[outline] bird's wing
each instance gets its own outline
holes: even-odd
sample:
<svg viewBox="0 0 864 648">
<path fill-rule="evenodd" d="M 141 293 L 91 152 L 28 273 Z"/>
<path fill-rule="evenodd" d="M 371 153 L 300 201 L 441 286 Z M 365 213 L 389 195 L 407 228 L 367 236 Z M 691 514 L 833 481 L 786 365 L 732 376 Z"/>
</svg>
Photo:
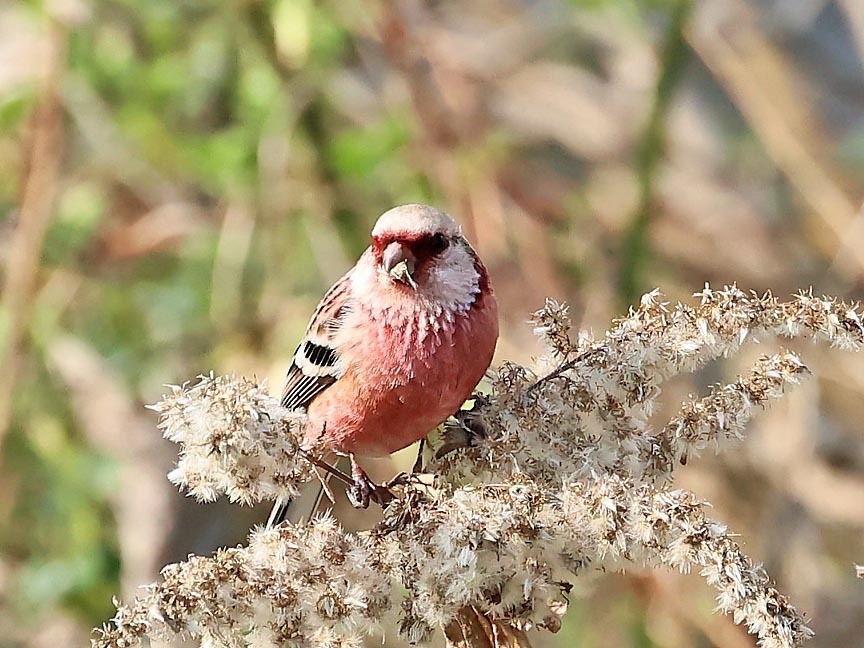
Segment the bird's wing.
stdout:
<svg viewBox="0 0 864 648">
<path fill-rule="evenodd" d="M 313 315 L 303 340 L 295 351 L 287 376 L 281 399 L 282 406 L 293 410 L 307 407 L 316 396 L 335 382 L 344 373 L 338 347 L 335 343 L 336 336 L 353 307 L 353 301 L 349 273 L 336 282 L 325 295 Z"/>
</svg>

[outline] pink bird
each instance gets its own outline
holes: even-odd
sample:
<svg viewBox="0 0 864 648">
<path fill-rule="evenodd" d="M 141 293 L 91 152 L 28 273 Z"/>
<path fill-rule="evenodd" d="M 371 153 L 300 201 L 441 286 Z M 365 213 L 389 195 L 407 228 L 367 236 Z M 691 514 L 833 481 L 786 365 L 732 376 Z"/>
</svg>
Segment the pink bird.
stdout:
<svg viewBox="0 0 864 648">
<path fill-rule="evenodd" d="M 325 295 L 314 313 L 289 369 L 281 402 L 289 410 L 306 410 L 305 438 L 310 445 L 322 442 L 325 449 L 350 457 L 354 486 L 350 492 L 353 505 L 365 508 L 375 487 L 355 460 L 357 456 L 385 456 L 418 441 L 456 411 L 470 395 L 490 364 L 498 337 L 497 305 L 486 269 L 452 217 L 432 207 L 412 204 L 394 208 L 381 215 L 371 232 L 372 243 L 356 263 Z M 282 520 L 285 503 L 277 502 L 269 524 Z"/>
</svg>

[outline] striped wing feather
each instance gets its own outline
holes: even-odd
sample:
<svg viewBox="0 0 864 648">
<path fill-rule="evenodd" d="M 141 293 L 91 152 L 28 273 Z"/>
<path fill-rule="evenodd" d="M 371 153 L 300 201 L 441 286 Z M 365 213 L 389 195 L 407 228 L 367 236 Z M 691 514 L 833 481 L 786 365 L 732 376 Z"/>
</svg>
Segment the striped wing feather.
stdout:
<svg viewBox="0 0 864 648">
<path fill-rule="evenodd" d="M 334 341 L 351 306 L 349 275 L 345 275 L 326 293 L 313 315 L 303 340 L 295 351 L 287 376 L 281 399 L 282 406 L 294 410 L 308 407 L 312 400 L 336 381 L 343 373 L 338 350 Z"/>
</svg>

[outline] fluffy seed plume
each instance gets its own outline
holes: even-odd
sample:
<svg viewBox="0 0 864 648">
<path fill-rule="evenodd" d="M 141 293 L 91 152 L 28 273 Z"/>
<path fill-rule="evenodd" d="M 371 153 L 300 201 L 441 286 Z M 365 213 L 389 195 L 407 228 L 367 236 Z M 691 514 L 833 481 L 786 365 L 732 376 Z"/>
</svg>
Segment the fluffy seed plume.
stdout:
<svg viewBox="0 0 864 648">
<path fill-rule="evenodd" d="M 359 646 L 364 636 L 381 634 L 384 628 L 398 626 L 405 640 L 417 643 L 429 640 L 436 629 L 450 624 L 464 606 L 472 605 L 485 615 L 523 630 L 538 628 L 557 630 L 567 606 L 568 583 L 590 569 L 660 564 L 685 571 L 695 567 L 718 592 L 719 607 L 747 625 L 765 647 L 796 646 L 810 635 L 801 617 L 771 585 L 767 575 L 744 556 L 723 525 L 707 518 L 697 497 L 685 491 L 658 491 L 609 476 L 592 484 L 569 484 L 552 496 L 546 486 L 530 482 L 462 488 L 439 499 L 405 498 L 388 508 L 387 518 L 380 528 L 359 534 L 344 533 L 330 517 L 319 518 L 303 526 L 284 526 L 252 534 L 247 548 L 223 550 L 208 558 L 196 557 L 164 569 L 162 581 L 129 606 L 120 606 L 111 626 L 101 630 L 93 646 L 131 646 L 145 636 L 161 640 L 184 634 L 224 645 L 280 645 L 289 640 L 300 646 Z"/>
<path fill-rule="evenodd" d="M 735 352 L 749 340 L 806 336 L 842 349 L 859 349 L 864 336 L 858 308 L 804 292 L 787 302 L 729 287 L 715 291 L 706 286 L 693 305 L 669 305 L 654 291 L 600 339 L 572 335 L 565 307 L 551 301 L 534 317 L 538 332 L 549 345 L 553 369 L 541 377 L 521 366 L 506 363 L 494 376 L 492 393 L 459 417 L 464 448 L 448 442 L 431 465 L 436 488 L 407 484 L 385 510 L 385 521 L 369 532 L 347 533 L 328 515 L 300 525 L 253 531 L 247 545 L 167 567 L 160 582 L 128 605 L 120 605 L 113 621 L 94 636 L 94 647 L 134 646 L 147 638 L 191 637 L 205 645 L 360 646 L 365 637 L 399 634 L 401 640 L 423 644 L 444 628 L 448 637 L 467 609 L 495 627 L 510 627 L 514 633 L 559 629 L 571 585 L 588 572 L 638 566 L 698 572 L 717 592 L 718 609 L 729 614 L 767 648 L 799 647 L 811 634 L 800 614 L 743 552 L 722 523 L 708 517 L 697 495 L 673 488 L 675 466 L 708 448 L 722 451 L 745 434 L 748 420 L 809 373 L 797 354 L 786 350 L 764 355 L 743 376 L 687 400 L 670 420 L 655 421 L 663 386 L 669 378 Z M 193 387 L 177 388 L 157 406 L 165 436 L 181 444 L 181 461 L 171 478 L 200 497 L 211 498 L 223 493 L 236 500 L 257 501 L 288 493 L 312 473 L 298 451 L 298 420 L 287 420 L 261 386 L 242 379 L 209 377 Z"/>
<path fill-rule="evenodd" d="M 224 494 L 231 500 L 247 504 L 281 496 L 290 497 L 297 495 L 297 486 L 312 477 L 312 467 L 300 452 L 302 415 L 286 412 L 263 386 L 245 378 L 232 376 L 215 376 L 199 376 L 197 384 L 171 387 L 172 392 L 150 408 L 160 413 L 159 426 L 165 437 L 180 446 L 178 466 L 169 475 L 169 479 L 202 501 L 211 501 Z"/>
</svg>

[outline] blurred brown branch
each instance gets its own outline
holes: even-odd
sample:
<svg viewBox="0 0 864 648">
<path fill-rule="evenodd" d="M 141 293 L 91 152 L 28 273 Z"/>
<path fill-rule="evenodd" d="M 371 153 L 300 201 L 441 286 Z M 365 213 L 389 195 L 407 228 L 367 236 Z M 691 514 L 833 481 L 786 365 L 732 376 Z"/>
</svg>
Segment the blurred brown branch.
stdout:
<svg viewBox="0 0 864 648">
<path fill-rule="evenodd" d="M 64 146 L 64 119 L 60 91 L 66 60 L 68 27 L 53 21 L 51 29 L 49 63 L 30 122 L 27 143 L 27 171 L 24 180 L 17 225 L 8 258 L 2 301 L 2 314 L 6 321 L 0 351 L 0 365 L 4 368 L 0 374 L 0 444 L 8 430 L 12 415 L 12 397 L 21 366 L 39 270 L 42 244 L 54 207 Z"/>
<path fill-rule="evenodd" d="M 740 0 L 705 4 L 695 14 L 687 34 L 688 42 L 727 90 L 730 97 L 759 137 L 767 152 L 831 234 L 831 241 L 816 239 L 831 257 L 846 251 L 855 263 L 855 268 L 843 267 L 844 272 L 859 276 L 864 270 L 864 246 L 860 242 L 860 234 L 850 241 L 850 234 L 854 233 L 857 208 L 826 160 L 826 156 L 817 119 L 804 96 L 796 87 L 795 80 L 787 62 L 761 31 L 753 10 Z"/>
</svg>

